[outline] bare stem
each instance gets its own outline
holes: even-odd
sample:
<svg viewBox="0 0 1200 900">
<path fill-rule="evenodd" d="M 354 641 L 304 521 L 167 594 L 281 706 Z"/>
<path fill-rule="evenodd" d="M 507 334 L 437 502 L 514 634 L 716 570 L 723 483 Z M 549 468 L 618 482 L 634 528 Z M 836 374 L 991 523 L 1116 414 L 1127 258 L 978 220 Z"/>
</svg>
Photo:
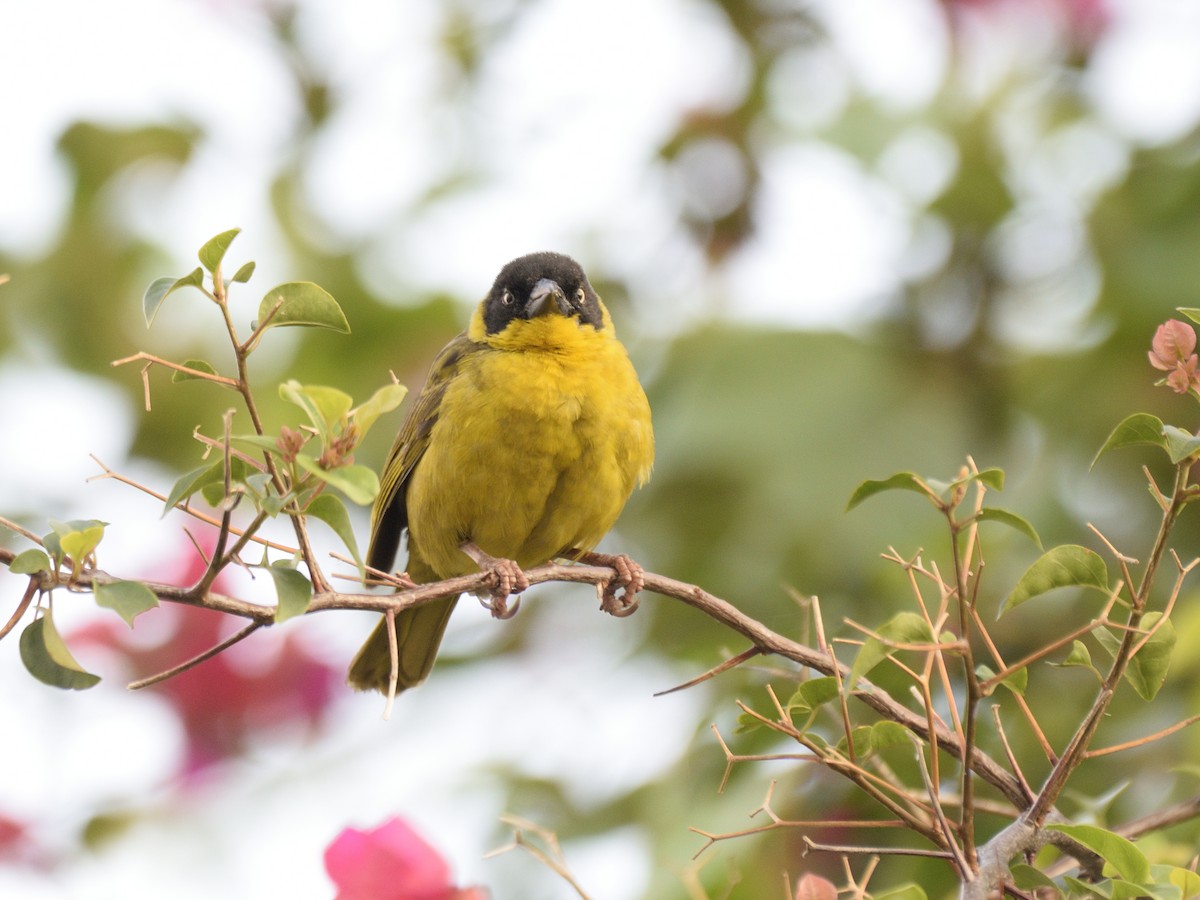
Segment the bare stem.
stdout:
<svg viewBox="0 0 1200 900">
<path fill-rule="evenodd" d="M 159 683 L 193 668 L 233 646 L 248 637 L 264 625 L 260 622 L 252 622 L 222 642 L 194 657 L 161 673 L 128 684 L 128 690 L 139 690 Z"/>
</svg>

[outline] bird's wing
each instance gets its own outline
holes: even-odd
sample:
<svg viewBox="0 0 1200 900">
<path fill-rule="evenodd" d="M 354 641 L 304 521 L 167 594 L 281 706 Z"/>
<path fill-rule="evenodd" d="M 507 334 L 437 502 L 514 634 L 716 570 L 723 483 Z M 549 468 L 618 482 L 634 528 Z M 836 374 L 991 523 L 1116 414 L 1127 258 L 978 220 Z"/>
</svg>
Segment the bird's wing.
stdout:
<svg viewBox="0 0 1200 900">
<path fill-rule="evenodd" d="M 484 348 L 462 333 L 445 346 L 434 360 L 424 387 L 411 408 L 397 436 L 384 467 L 379 492 L 372 508 L 370 541 L 366 562 L 373 568 L 388 571 L 393 564 L 402 531 L 407 525 L 406 489 L 409 477 L 428 445 L 430 433 L 437 420 L 445 392 L 457 374 L 463 358 Z"/>
</svg>

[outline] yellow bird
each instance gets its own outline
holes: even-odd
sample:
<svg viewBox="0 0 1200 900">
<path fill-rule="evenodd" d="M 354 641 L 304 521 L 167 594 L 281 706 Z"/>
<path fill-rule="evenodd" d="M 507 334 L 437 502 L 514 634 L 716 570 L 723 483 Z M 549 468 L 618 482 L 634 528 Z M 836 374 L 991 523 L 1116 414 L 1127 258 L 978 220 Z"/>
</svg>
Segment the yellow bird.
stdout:
<svg viewBox="0 0 1200 900">
<path fill-rule="evenodd" d="M 654 456 L 650 406 L 608 313 L 579 264 L 560 253 L 534 253 L 507 263 L 470 319 L 469 327 L 441 351 L 389 454 L 372 514 L 368 565 L 381 570 L 391 569 L 402 532 L 407 529 L 408 577 L 420 584 L 483 570 L 491 575 L 494 615 L 509 615 L 505 599 L 529 586 L 522 571 L 559 557 L 613 564 L 627 599 L 641 587 L 642 570 L 626 556 L 604 557 L 591 552 L 615 522 L 633 489 L 648 480 Z M 399 648 L 397 690 L 414 687 L 429 675 L 456 597 L 402 611 L 394 620 Z M 348 681 L 357 689 L 388 691 L 392 668 L 385 622 L 381 621 L 351 664 Z"/>
</svg>

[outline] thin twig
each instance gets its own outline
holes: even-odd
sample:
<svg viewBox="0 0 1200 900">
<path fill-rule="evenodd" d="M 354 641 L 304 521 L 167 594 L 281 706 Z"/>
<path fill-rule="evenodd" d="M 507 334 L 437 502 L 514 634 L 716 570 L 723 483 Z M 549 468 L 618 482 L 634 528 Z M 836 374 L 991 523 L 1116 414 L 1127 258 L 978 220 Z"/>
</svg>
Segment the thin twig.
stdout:
<svg viewBox="0 0 1200 900">
<path fill-rule="evenodd" d="M 851 855 L 904 856 L 937 858 L 942 859 L 954 859 L 953 855 L 950 851 L 897 847 L 870 847 L 819 843 L 804 835 L 803 840 L 806 846 L 805 853 L 812 852 L 824 852 Z"/>
<path fill-rule="evenodd" d="M 589 896 L 569 871 L 556 836 L 548 830 L 528 820 L 515 816 L 506 814 L 501 816 L 500 820 L 514 829 L 512 843 L 488 852 L 483 858 L 489 859 L 518 848 L 523 849 L 565 881 L 582 900 L 589 900 Z M 551 852 L 547 853 L 528 841 L 524 836 L 525 831 L 531 831 L 545 842 Z"/>
<path fill-rule="evenodd" d="M 995 725 L 1011 769 L 1024 788 L 1029 804 L 1033 802 L 1035 795 L 1023 773 L 1010 744 L 1000 716 L 1000 704 L 993 704 L 992 709 Z"/>
<path fill-rule="evenodd" d="M 39 546 L 44 546 L 42 538 L 19 524 L 1 516 L 0 517 L 0 525 L 24 537 Z"/>
<path fill-rule="evenodd" d="M 252 634 L 264 625 L 259 622 L 252 622 L 220 643 L 198 655 L 172 668 L 149 677 L 131 683 L 127 686 L 129 690 L 139 690 L 159 683 L 184 672 L 202 663 L 235 645 Z"/>
<path fill-rule="evenodd" d="M 652 695 L 658 697 L 667 695 L 675 692 L 693 687 L 745 662 L 753 657 L 764 653 L 759 647 L 752 647 L 731 658 L 727 659 L 698 676 L 686 682 L 671 688 L 656 692 Z"/>
<path fill-rule="evenodd" d="M 387 695 L 383 716 L 385 720 L 389 718 L 391 713 L 397 692 L 399 671 L 399 664 L 398 641 L 395 624 L 396 611 L 389 609 L 385 614 L 384 618 L 388 643 L 390 664 L 390 668 Z"/>
<path fill-rule="evenodd" d="M 40 579 L 34 575 L 30 580 L 26 590 L 9 620 L 0 631 L 0 639 L 7 635 L 21 619 L 30 605 L 40 586 Z"/>
<path fill-rule="evenodd" d="M 971 881 L 975 874 L 956 838 L 956 830 L 947 819 L 938 796 L 937 789 L 931 778 L 922 747 L 916 746 L 914 751 L 935 818 L 940 827 L 944 845 L 949 851 L 962 878 Z M 971 795 L 964 794 L 961 809 L 963 817 L 974 816 L 973 798 Z"/>
<path fill-rule="evenodd" d="M 117 472 L 109 467 L 93 454 L 88 454 L 101 469 L 102 473 L 92 477 L 88 480 L 111 479 L 134 488 L 165 503 L 168 497 Z M 174 508 L 206 524 L 219 528 L 221 524 L 220 520 L 191 508 L 184 502 L 176 504 Z M 266 539 L 255 534 L 248 539 L 260 545 L 292 555 L 298 552 L 297 548 Z M 244 536 L 246 532 L 232 525 L 228 528 L 233 535 Z"/>
<path fill-rule="evenodd" d="M 1180 722 L 1147 736 L 1104 748 L 1087 751 L 1084 755 L 1084 759 L 1091 759 L 1143 746 L 1163 738 L 1183 729 L 1200 720 L 1200 714 L 1189 717 Z"/>
<path fill-rule="evenodd" d="M 146 361 L 147 365 L 144 369 L 154 365 L 158 365 L 188 375 L 192 377 L 235 389 L 239 386 L 237 381 L 220 375 L 173 362 L 145 352 L 140 352 L 131 356 L 110 362 L 111 367 L 117 367 L 138 361 Z"/>
</svg>

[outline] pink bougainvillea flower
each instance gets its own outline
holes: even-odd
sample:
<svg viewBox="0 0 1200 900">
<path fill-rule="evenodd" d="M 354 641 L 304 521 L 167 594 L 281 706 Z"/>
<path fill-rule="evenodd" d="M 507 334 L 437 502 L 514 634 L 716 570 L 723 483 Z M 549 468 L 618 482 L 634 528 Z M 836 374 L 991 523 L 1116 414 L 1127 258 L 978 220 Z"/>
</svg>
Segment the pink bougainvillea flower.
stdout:
<svg viewBox="0 0 1200 900">
<path fill-rule="evenodd" d="M 344 829 L 326 849 L 324 859 L 326 871 L 337 886 L 336 900 L 487 900 L 489 894 L 481 888 L 458 889 L 451 884 L 449 867 L 439 853 L 427 843 L 402 819 L 393 817 L 372 830 Z"/>
<path fill-rule="evenodd" d="M 28 825 L 24 822 L 0 812 L 0 864 L 18 864 L 34 867 L 48 868 L 51 862 L 48 856 L 31 835 Z"/>
<path fill-rule="evenodd" d="M 1172 319 L 1159 326 L 1152 341 L 1152 348 L 1148 354 L 1151 365 L 1158 370 L 1168 372 L 1165 381 L 1175 391 L 1182 394 L 1200 386 L 1198 367 L 1200 360 L 1195 352 L 1197 339 L 1194 329 L 1186 323 Z"/>
<path fill-rule="evenodd" d="M 213 765 L 243 752 L 255 737 L 285 727 L 297 726 L 310 735 L 317 732 L 337 691 L 341 674 L 309 650 L 295 633 L 252 638 L 187 671 L 157 685 L 153 690 L 168 701 L 180 718 L 187 736 L 186 758 L 180 764 L 183 776 L 201 775 Z M 126 664 L 129 677 L 140 678 L 159 673 L 218 644 L 244 623 L 211 610 L 165 603 L 137 618 L 137 629 L 153 621 L 163 638 L 150 644 L 117 619 L 98 619 L 69 636 L 73 647 L 94 646 L 114 650 Z M 181 585 L 194 583 L 204 571 L 205 563 L 190 545 L 184 547 L 179 560 L 151 577 Z M 218 577 L 213 589 L 222 591 L 225 579 Z"/>
<path fill-rule="evenodd" d="M 826 879 L 811 873 L 807 873 L 802 876 L 797 884 L 795 895 L 795 900 L 837 900 L 837 890 L 834 884 Z"/>
<path fill-rule="evenodd" d="M 958 27 L 957 14 L 966 11 L 1019 13 L 1030 24 L 1044 26 L 1048 23 L 1057 23 L 1068 39 L 1078 47 L 1085 50 L 1095 45 L 1109 28 L 1113 20 L 1112 0 L 942 0 L 943 6 L 951 12 L 951 26 Z"/>
</svg>

